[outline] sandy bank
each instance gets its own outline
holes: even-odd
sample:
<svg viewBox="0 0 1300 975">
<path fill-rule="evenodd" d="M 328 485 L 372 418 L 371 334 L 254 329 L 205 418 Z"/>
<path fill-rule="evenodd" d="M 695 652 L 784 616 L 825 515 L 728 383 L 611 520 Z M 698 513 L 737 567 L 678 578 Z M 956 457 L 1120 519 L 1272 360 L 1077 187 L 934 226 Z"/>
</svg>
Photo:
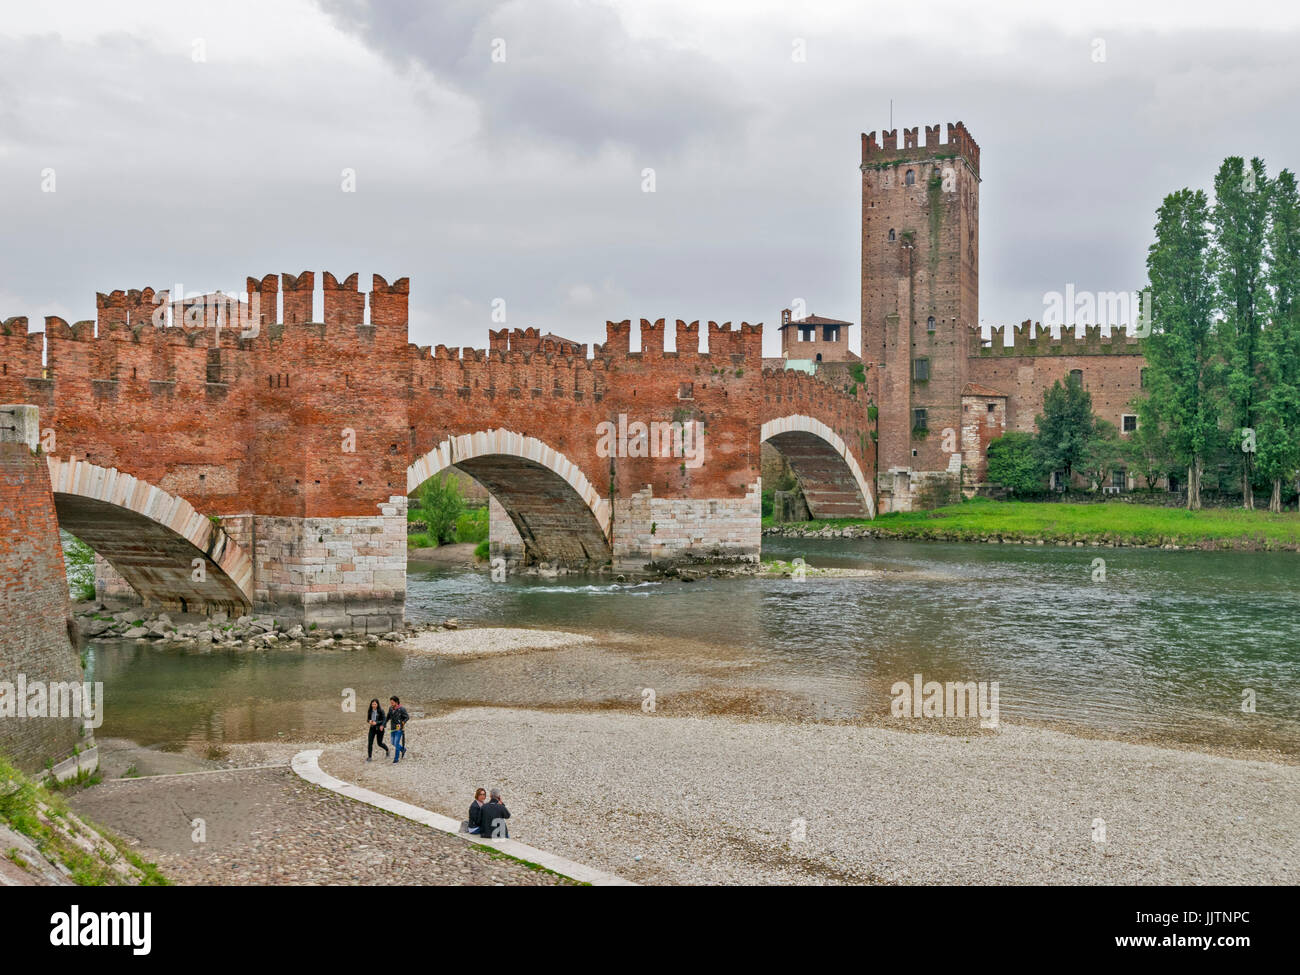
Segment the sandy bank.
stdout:
<svg viewBox="0 0 1300 975">
<path fill-rule="evenodd" d="M 570 632 L 498 627 L 484 627 L 465 630 L 439 630 L 423 632 L 401 643 L 397 649 L 431 655 L 462 656 L 484 656 L 517 652 L 559 649 L 593 642 L 593 637 Z"/>
<path fill-rule="evenodd" d="M 365 765 L 361 743 L 329 747 L 320 764 L 333 775 L 453 816 L 463 816 L 475 786 L 501 787 L 513 814 L 511 836 L 643 883 L 801 883 L 1293 884 L 1300 880 L 1300 768 L 1118 742 L 1080 739 L 1045 729 L 1006 726 L 996 735 L 968 739 L 852 726 L 663 717 L 633 713 L 566 713 L 477 708 L 412 723 L 409 762 Z"/>
</svg>

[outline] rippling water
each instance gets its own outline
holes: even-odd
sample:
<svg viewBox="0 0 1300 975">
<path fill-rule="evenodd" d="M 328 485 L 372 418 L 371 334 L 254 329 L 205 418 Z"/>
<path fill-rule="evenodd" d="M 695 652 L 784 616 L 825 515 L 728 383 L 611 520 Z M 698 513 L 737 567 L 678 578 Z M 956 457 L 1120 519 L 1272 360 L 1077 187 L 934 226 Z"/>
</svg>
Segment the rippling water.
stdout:
<svg viewBox="0 0 1300 975">
<path fill-rule="evenodd" d="M 173 747 L 188 743 L 321 737 L 354 732 L 359 722 L 338 705 L 345 688 L 354 688 L 361 701 L 396 693 L 429 712 L 464 702 L 613 707 L 638 706 L 642 688 L 653 687 L 666 713 L 678 705 L 707 710 L 781 713 L 812 719 L 885 719 L 893 683 L 921 672 L 926 680 L 999 681 L 1003 720 L 1045 722 L 1108 735 L 1300 751 L 1300 560 L 1291 553 L 1219 553 L 833 540 L 778 540 L 764 546 L 767 557 L 805 557 L 810 565 L 886 570 L 874 577 L 713 580 L 616 585 L 606 581 L 514 579 L 495 585 L 484 574 L 410 568 L 407 615 L 417 619 L 455 616 L 468 623 L 572 629 L 598 636 L 591 646 L 487 660 L 409 659 L 392 650 L 344 652 L 180 653 L 106 643 L 92 652 L 96 677 L 107 682 L 108 706 L 101 737 L 120 736 Z M 1245 690 L 1254 690 L 1256 714 L 1241 712 Z M 1097 558 L 1105 559 L 1105 581 L 1094 581 Z"/>
</svg>

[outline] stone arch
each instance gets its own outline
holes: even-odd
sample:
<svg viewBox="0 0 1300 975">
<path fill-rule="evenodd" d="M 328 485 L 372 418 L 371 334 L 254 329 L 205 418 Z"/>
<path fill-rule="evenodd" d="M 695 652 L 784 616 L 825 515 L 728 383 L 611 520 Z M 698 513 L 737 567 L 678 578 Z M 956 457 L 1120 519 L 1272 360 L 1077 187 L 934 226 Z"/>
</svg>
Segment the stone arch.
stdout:
<svg viewBox="0 0 1300 975">
<path fill-rule="evenodd" d="M 214 609 L 243 612 L 252 605 L 253 563 L 248 554 L 213 520 L 195 510 L 190 503 L 134 476 L 82 461 L 47 457 L 59 526 L 76 536 L 105 558 L 145 601 L 187 610 Z M 193 559 L 204 558 L 203 579 L 195 580 Z"/>
<path fill-rule="evenodd" d="M 815 418 L 797 414 L 771 420 L 762 424 L 760 441 L 771 444 L 786 459 L 799 482 L 810 511 L 814 518 L 862 517 L 874 518 L 876 513 L 874 498 L 860 466 L 840 436 L 831 428 Z"/>
<path fill-rule="evenodd" d="M 407 493 L 412 495 L 426 480 L 449 467 L 455 466 L 480 482 L 507 513 L 521 541 L 525 561 L 578 565 L 604 564 L 612 560 L 610 537 L 611 510 L 608 500 L 601 497 L 577 465 L 541 440 L 502 429 L 492 429 L 449 438 L 408 466 Z"/>
</svg>

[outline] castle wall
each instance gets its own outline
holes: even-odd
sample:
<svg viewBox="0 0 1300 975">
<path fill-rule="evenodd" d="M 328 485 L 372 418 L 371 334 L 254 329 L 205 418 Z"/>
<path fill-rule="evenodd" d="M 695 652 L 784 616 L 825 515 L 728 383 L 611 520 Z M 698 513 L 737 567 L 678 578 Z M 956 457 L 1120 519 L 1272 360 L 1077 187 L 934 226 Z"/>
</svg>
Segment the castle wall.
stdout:
<svg viewBox="0 0 1300 975">
<path fill-rule="evenodd" d="M 1136 413 L 1134 401 L 1143 395 L 1141 381 L 1146 362 L 1139 341 L 1119 331 L 1106 337 L 1098 326 L 1090 326 L 1078 337 L 1072 328 L 1063 329 L 1054 339 L 1049 331 L 1025 323 L 1010 330 L 1013 345 L 1005 345 L 1007 332 L 1001 328 L 993 328 L 990 342 L 983 342 L 973 333 L 969 370 L 970 380 L 999 390 L 1008 396 L 1008 430 L 1034 433 L 1034 418 L 1042 409 L 1044 392 L 1075 369 L 1081 370 L 1084 389 L 1091 395 L 1094 414 L 1122 429 L 1122 416 Z"/>
</svg>

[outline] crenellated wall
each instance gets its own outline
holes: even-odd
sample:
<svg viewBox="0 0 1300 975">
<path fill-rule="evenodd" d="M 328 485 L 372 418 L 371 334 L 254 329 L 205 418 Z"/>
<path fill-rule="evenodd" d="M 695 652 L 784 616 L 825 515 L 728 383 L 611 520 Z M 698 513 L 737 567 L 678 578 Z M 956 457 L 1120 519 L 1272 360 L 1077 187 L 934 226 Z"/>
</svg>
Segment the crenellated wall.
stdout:
<svg viewBox="0 0 1300 975">
<path fill-rule="evenodd" d="M 408 280 L 374 276 L 370 292 L 359 292 L 357 276 L 320 275 L 320 305 L 315 304 L 316 274 L 248 277 L 243 296 L 218 294 L 181 298 L 147 288 L 98 295 L 96 322 L 46 321 L 46 333 L 30 333 L 25 318 L 8 319 L 0 329 L 0 400 L 39 405 L 50 453 L 124 471 L 185 499 L 201 512 L 221 519 L 241 547 L 254 554 L 256 605 L 292 610 L 322 624 L 384 629 L 401 616 L 408 468 L 450 439 L 498 429 L 534 438 L 582 473 L 606 507 L 604 548 L 621 565 L 680 558 L 757 558 L 759 541 L 760 427 L 769 420 L 805 413 L 835 432 L 865 471 L 875 464 L 866 424 L 866 399 L 805 374 L 762 369 L 762 325 L 707 322 L 702 350 L 700 322 L 675 322 L 676 351 L 665 351 L 665 319 L 639 321 L 640 352 L 632 352 L 632 321 L 607 322 L 605 342 L 589 347 L 525 329 L 491 331 L 486 349 L 417 346 L 407 343 Z M 515 477 L 514 522 L 522 538 L 540 538 L 524 519 L 559 525 L 567 508 L 548 509 L 538 491 L 570 491 L 565 479 L 522 475 L 523 456 L 477 469 L 503 488 Z M 655 426 L 696 425 L 703 433 L 700 457 L 602 448 L 602 431 Z"/>
</svg>

